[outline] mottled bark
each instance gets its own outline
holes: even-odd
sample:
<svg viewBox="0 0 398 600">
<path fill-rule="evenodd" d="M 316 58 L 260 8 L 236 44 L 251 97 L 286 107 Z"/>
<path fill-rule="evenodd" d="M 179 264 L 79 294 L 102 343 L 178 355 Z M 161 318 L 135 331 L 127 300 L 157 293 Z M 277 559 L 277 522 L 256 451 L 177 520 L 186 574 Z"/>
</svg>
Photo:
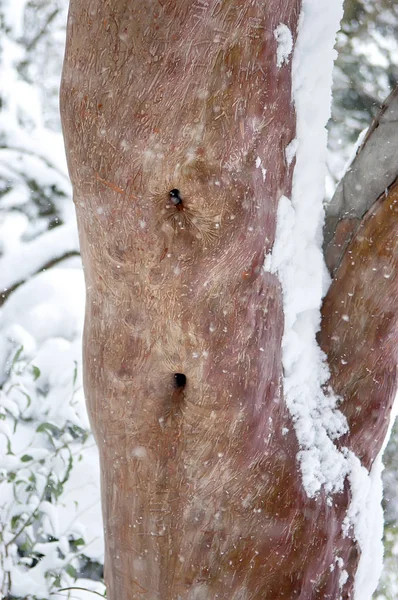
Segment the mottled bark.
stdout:
<svg viewBox="0 0 398 600">
<path fill-rule="evenodd" d="M 283 329 L 281 289 L 277 278 L 261 269 L 265 253 L 271 250 L 274 240 L 277 202 L 282 194 L 290 196 L 292 167 L 286 164 L 284 150 L 295 134 L 295 116 L 291 98 L 291 65 L 277 68 L 274 29 L 283 21 L 296 37 L 300 0 L 249 1 L 245 0 L 112 1 L 71 0 L 61 99 L 62 116 L 70 173 L 73 184 L 87 288 L 87 302 L 84 347 L 85 388 L 91 424 L 100 450 L 108 596 L 112 600 L 153 599 L 300 600 L 340 598 L 338 555 L 349 574 L 343 598 L 350 598 L 358 554 L 351 537 L 342 538 L 341 525 L 349 499 L 347 488 L 330 503 L 322 496 L 308 500 L 303 490 L 296 460 L 297 442 L 282 394 L 281 340 Z"/>
</svg>

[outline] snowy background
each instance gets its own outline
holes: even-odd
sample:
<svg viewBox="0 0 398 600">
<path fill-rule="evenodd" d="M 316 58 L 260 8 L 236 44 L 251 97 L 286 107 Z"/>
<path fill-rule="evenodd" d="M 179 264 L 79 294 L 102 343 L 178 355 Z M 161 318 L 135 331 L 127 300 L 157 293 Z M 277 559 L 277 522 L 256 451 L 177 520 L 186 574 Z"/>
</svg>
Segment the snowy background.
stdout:
<svg viewBox="0 0 398 600">
<path fill-rule="evenodd" d="M 92 598 L 92 590 L 103 596 L 103 547 L 97 452 L 88 426 L 81 381 L 81 339 L 84 309 L 84 288 L 70 184 L 67 175 L 58 110 L 58 92 L 64 44 L 67 0 L 0 0 L 0 596 L 9 600 L 30 599 Z M 345 6 L 345 16 L 337 43 L 339 54 L 335 69 L 333 97 L 333 116 L 329 125 L 328 173 L 325 197 L 329 198 L 350 156 L 359 133 L 366 127 L 398 77 L 398 7 L 389 0 L 349 0 Z M 380 600 L 398 600 L 398 501 L 396 495 L 398 475 L 398 434 L 396 430 L 385 453 L 385 568 L 376 598 Z"/>
</svg>

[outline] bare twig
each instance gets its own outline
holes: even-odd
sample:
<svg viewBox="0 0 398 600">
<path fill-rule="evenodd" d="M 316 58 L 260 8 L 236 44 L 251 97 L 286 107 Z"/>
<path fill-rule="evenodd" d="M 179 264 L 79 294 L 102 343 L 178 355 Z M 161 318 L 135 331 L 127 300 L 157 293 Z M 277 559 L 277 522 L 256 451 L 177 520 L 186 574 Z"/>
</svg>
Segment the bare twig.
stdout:
<svg viewBox="0 0 398 600">
<path fill-rule="evenodd" d="M 14 146 L 4 145 L 0 145 L 0 150 L 7 150 L 12 152 L 16 152 L 32 156 L 40 160 L 49 168 L 54 170 L 64 179 L 69 183 L 69 177 L 63 172 L 46 157 L 32 150 L 20 147 Z M 6 165 L 9 167 L 9 164 Z"/>
<path fill-rule="evenodd" d="M 51 592 L 51 595 L 54 595 L 59 593 L 60 592 L 75 590 L 83 591 L 87 592 L 100 596 L 101 598 L 105 598 L 106 597 L 98 592 L 81 587 L 73 586 L 72 587 L 68 587 L 59 589 L 55 592 Z"/>
<path fill-rule="evenodd" d="M 32 277 L 48 269 L 69 258 L 74 257 L 80 256 L 80 253 L 77 251 L 72 250 L 72 251 L 67 252 L 61 256 L 53 259 L 44 264 L 44 265 L 29 277 Z M 1 307 L 11 294 L 24 283 L 26 282 L 25 278 L 24 280 L 19 281 L 9 288 L 4 290 L 0 293 L 0 305 Z"/>
<path fill-rule="evenodd" d="M 29 43 L 26 47 L 26 49 L 28 52 L 32 50 L 37 44 L 41 38 L 45 33 L 48 27 L 55 18 L 59 12 L 60 8 L 56 8 L 48 17 L 42 28 L 37 34 Z"/>
</svg>

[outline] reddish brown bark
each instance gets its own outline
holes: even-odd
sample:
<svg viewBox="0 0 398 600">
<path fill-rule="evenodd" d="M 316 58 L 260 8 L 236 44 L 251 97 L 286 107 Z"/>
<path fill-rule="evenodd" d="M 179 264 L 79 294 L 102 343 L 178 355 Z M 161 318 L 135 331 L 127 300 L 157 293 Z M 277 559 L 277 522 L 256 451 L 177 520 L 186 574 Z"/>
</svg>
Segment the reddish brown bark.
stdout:
<svg viewBox="0 0 398 600">
<path fill-rule="evenodd" d="M 341 524 L 350 497 L 347 490 L 328 504 L 323 496 L 308 500 L 303 490 L 296 460 L 297 446 L 293 429 L 281 392 L 281 342 L 283 318 L 280 286 L 275 276 L 261 270 L 265 253 L 273 247 L 277 202 L 282 194 L 290 195 L 292 169 L 285 164 L 284 149 L 295 135 L 295 117 L 291 99 L 291 66 L 276 68 L 276 42 L 272 31 L 283 21 L 296 36 L 300 0 L 272 0 L 267 3 L 243 0 L 115 1 L 71 0 L 61 102 L 64 133 L 76 205 L 87 288 L 87 305 L 84 344 L 85 388 L 90 419 L 100 452 L 108 595 L 111 600 L 152 599 L 340 599 L 338 555 L 350 575 L 342 597 L 350 598 L 358 553 L 351 538 L 341 538 Z M 186 375 L 186 385 L 176 386 L 175 373 Z M 179 190 L 183 203 L 173 203 L 172 188 Z"/>
<path fill-rule="evenodd" d="M 363 465 L 370 468 L 382 445 L 389 424 L 391 407 L 397 391 L 398 323 L 397 303 L 398 299 L 398 181 L 377 201 L 364 218 L 353 240 L 347 248 L 324 303 L 322 329 L 320 338 L 322 347 L 328 355 L 332 375 L 331 382 L 334 390 L 344 398 L 341 408 L 348 420 L 350 433 L 339 440 L 340 445 L 349 447 L 360 459 Z"/>
</svg>

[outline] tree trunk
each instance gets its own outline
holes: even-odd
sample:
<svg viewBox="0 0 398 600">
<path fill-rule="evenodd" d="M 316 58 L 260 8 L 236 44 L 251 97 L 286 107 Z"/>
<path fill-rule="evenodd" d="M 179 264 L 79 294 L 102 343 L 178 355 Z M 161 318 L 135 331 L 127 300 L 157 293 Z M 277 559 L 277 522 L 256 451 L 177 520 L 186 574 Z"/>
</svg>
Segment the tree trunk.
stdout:
<svg viewBox="0 0 398 600">
<path fill-rule="evenodd" d="M 282 21 L 296 37 L 300 0 L 245 1 L 241 0 L 115 1 L 71 0 L 61 99 L 63 127 L 77 213 L 87 292 L 84 350 L 85 389 L 90 419 L 100 454 L 106 550 L 106 582 L 110 600 L 155 599 L 334 599 L 351 597 L 359 550 L 351 536 L 342 537 L 341 527 L 350 497 L 348 485 L 330 503 L 322 492 L 311 500 L 304 492 L 296 460 L 298 448 L 293 426 L 283 398 L 281 351 L 283 320 L 281 287 L 276 276 L 262 270 L 265 254 L 271 251 L 274 242 L 277 204 L 281 195 L 290 196 L 292 169 L 285 160 L 285 148 L 295 136 L 295 116 L 292 102 L 290 62 L 277 67 L 275 30 Z M 339 301 L 340 288 L 333 287 L 325 306 L 324 346 L 337 362 L 354 339 L 341 336 L 333 345 L 333 304 Z M 349 576 L 342 596 L 339 556 Z M 333 370 L 337 390 L 348 390 L 345 380 L 339 388 L 340 369 Z"/>
</svg>

